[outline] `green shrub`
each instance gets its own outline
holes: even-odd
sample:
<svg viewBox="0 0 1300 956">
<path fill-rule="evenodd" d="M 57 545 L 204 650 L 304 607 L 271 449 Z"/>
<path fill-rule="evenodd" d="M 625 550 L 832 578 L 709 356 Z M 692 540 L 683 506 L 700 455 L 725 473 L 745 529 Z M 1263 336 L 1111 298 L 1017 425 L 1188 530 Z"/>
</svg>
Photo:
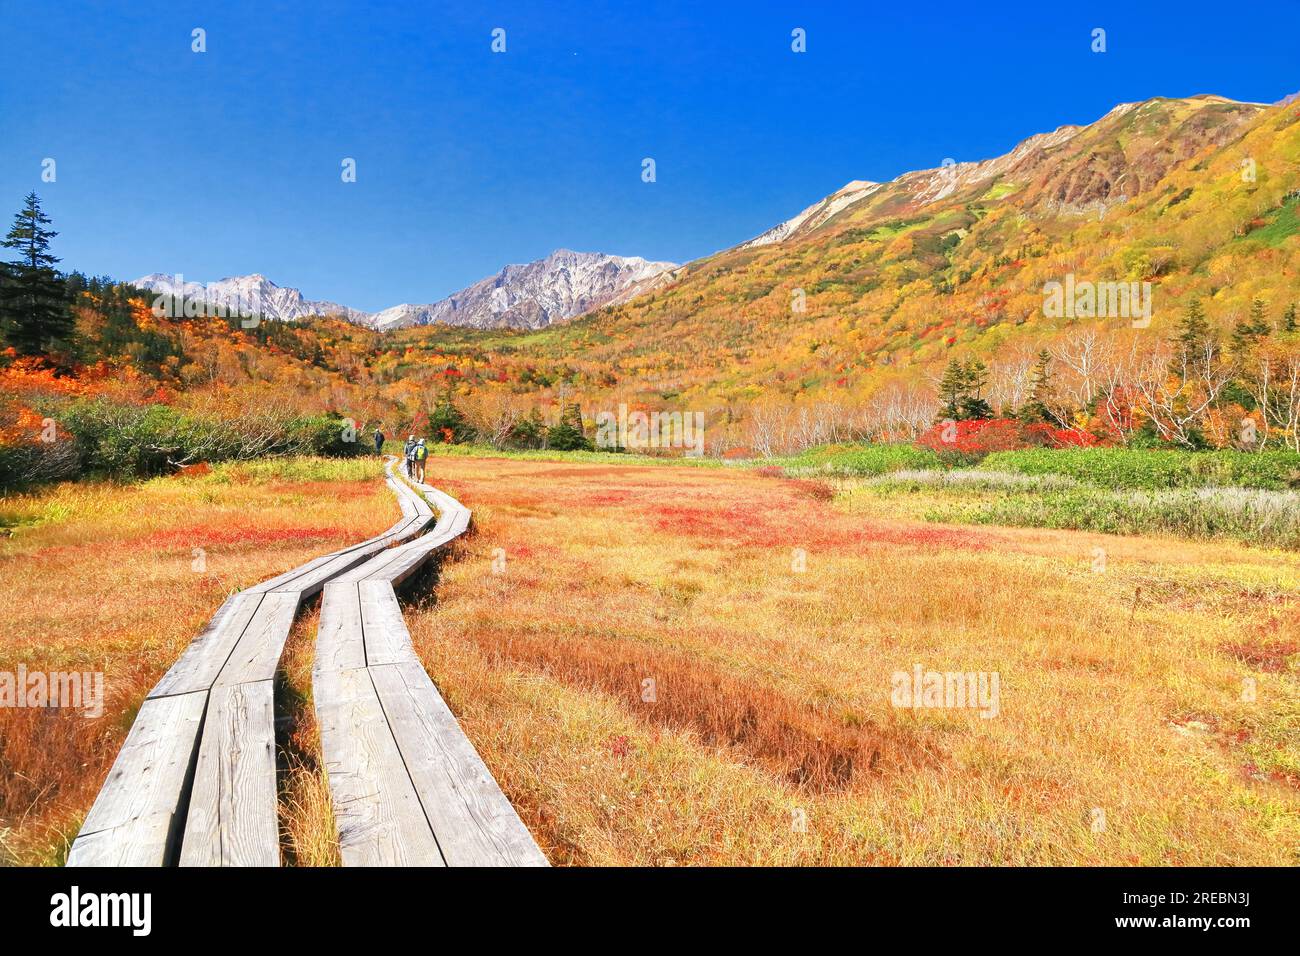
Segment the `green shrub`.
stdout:
<svg viewBox="0 0 1300 956">
<path fill-rule="evenodd" d="M 1284 451 L 1247 452 L 1228 450 L 1201 452 L 1163 449 L 1090 448 L 1086 449 L 1033 449 L 992 453 L 983 462 L 984 469 L 1012 471 L 1033 475 L 1064 475 L 1095 486 L 1114 489 L 1150 489 L 1213 487 L 1238 487 L 1275 490 L 1300 487 L 1300 454 Z"/>
<path fill-rule="evenodd" d="M 272 449 L 276 453 L 288 453 L 330 457 L 354 457 L 374 446 L 356 431 L 355 423 L 334 414 L 295 419 L 289 423 L 284 440 Z M 227 457 L 248 457 L 231 455 Z"/>
<path fill-rule="evenodd" d="M 827 446 L 809 450 L 797 456 L 774 462 L 790 471 L 813 471 L 844 475 L 879 475 L 897 471 L 935 469 L 943 467 L 940 457 L 932 450 L 907 444 L 872 444 L 853 446 Z"/>
<path fill-rule="evenodd" d="M 122 480 L 169 474 L 186 465 L 292 454 L 303 454 L 332 457 L 354 457 L 366 449 L 365 443 L 353 432 L 348 421 L 336 415 L 294 417 L 273 409 L 233 418 L 196 416 L 165 405 L 137 406 L 118 404 L 102 400 L 71 403 L 55 412 L 60 428 L 71 434 L 77 463 L 76 473 L 95 473 Z"/>
</svg>

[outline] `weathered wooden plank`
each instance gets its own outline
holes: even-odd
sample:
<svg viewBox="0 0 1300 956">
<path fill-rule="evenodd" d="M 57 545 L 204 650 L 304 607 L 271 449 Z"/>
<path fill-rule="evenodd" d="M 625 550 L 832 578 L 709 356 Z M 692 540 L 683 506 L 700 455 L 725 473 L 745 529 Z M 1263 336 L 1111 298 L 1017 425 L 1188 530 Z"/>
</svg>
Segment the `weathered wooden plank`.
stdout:
<svg viewBox="0 0 1300 956">
<path fill-rule="evenodd" d="M 316 639 L 314 670 L 341 670 L 365 667 L 365 655 L 360 600 L 357 584 L 337 581 L 325 585 Z"/>
<path fill-rule="evenodd" d="M 381 554 L 341 577 L 325 594 L 338 605 L 328 616 L 322 612 L 314 693 L 345 863 L 352 865 L 387 865 L 428 855 L 431 842 L 447 865 L 548 865 L 545 858 L 460 727 L 417 658 L 393 588 L 469 527 L 470 512 L 449 496 L 434 493 L 439 518 L 429 534 Z M 331 670 L 342 643 L 348 646 L 347 660 L 354 663 L 358 631 L 364 640 L 365 669 Z M 426 834 L 407 802 L 412 795 L 420 802 Z M 361 618 L 354 618 L 352 588 Z"/>
<path fill-rule="evenodd" d="M 408 549 L 424 541 L 424 536 L 402 544 L 383 550 L 364 563 L 357 566 L 338 576 L 334 580 L 341 583 L 354 583 L 376 577 L 382 569 L 401 558 Z"/>
<path fill-rule="evenodd" d="M 412 515 L 427 516 L 433 512 L 425 498 L 400 479 L 396 478 L 392 481 L 395 491 L 398 495 L 400 504 L 405 509 L 410 507 Z"/>
<path fill-rule="evenodd" d="M 392 588 L 398 587 L 427 563 L 438 546 L 436 542 L 420 539 L 418 547 L 408 547 L 397 551 L 391 561 L 368 576 L 366 580 L 380 580 L 387 583 Z"/>
<path fill-rule="evenodd" d="M 402 538 L 413 536 L 421 530 L 423 519 L 416 518 L 401 533 L 401 538 L 396 537 L 372 540 L 365 548 L 335 557 L 277 590 L 298 593 L 305 599 L 317 594 L 326 583 L 363 564 L 376 554 Z"/>
<path fill-rule="evenodd" d="M 240 593 L 259 594 L 291 585 L 294 580 L 338 556 L 338 554 L 353 550 L 349 548 L 342 551 L 322 555 L 266 581 L 251 586 Z M 353 548 L 362 546 L 357 544 Z"/>
<path fill-rule="evenodd" d="M 80 866 L 119 865 L 163 865 L 171 862 L 171 854 L 181 826 L 177 813 L 183 805 L 203 720 L 207 693 L 199 692 L 145 700 L 71 849 L 67 865 Z"/>
<path fill-rule="evenodd" d="M 398 491 L 400 486 L 390 480 L 389 484 L 396 494 L 400 508 L 405 518 L 417 517 L 418 511 L 415 504 L 410 497 Z"/>
<path fill-rule="evenodd" d="M 179 819 L 174 813 L 160 813 L 138 818 L 120 827 L 79 834 L 73 842 L 65 865 L 71 867 L 163 867 L 170 858 L 168 847 L 174 844 L 172 834 Z"/>
<path fill-rule="evenodd" d="M 368 669 L 403 760 L 448 866 L 545 866 L 549 864 L 418 660 L 388 665 L 373 665 Z"/>
<path fill-rule="evenodd" d="M 257 610 L 213 685 L 221 686 L 273 679 L 288 636 L 299 608 L 300 600 L 298 592 L 272 592 L 264 596 Z"/>
<path fill-rule="evenodd" d="M 203 631 L 195 637 L 177 660 L 150 692 L 148 698 L 161 697 L 206 690 L 212 686 L 258 609 L 263 595 L 240 592 L 227 599 Z"/>
<path fill-rule="evenodd" d="M 269 680 L 218 687 L 211 692 L 192 787 L 179 860 L 181 866 L 276 866 L 280 865 L 273 682 Z"/>
<path fill-rule="evenodd" d="M 326 773 L 332 794 L 343 862 L 349 866 L 445 865 L 372 683 L 368 668 L 351 670 L 314 672 L 314 695 Z"/>
<path fill-rule="evenodd" d="M 358 584 L 364 639 L 366 666 L 418 661 L 397 597 L 388 581 L 363 581 Z"/>
</svg>

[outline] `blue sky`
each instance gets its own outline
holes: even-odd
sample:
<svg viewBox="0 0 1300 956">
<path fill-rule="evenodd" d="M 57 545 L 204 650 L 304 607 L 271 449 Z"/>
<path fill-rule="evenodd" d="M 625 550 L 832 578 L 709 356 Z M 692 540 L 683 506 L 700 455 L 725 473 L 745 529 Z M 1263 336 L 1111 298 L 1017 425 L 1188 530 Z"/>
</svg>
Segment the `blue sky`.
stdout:
<svg viewBox="0 0 1300 956">
<path fill-rule="evenodd" d="M 1268 103 L 1300 88 L 1294 44 L 1300 32 L 1300 4 L 1144 3 L 599 3 L 214 3 L 24 4 L 9 0 L 0 19 L 0 212 L 6 223 L 26 192 L 36 188 L 61 233 L 55 246 L 66 267 L 128 279 L 152 271 L 183 272 L 191 281 L 259 271 L 308 295 L 373 311 L 400 302 L 431 302 L 512 262 L 529 261 L 560 247 L 687 261 L 753 236 L 852 179 L 887 180 L 907 170 L 998 155 L 1032 133 L 1096 119 L 1118 102 L 1205 92 Z M 356 158 L 357 183 L 340 182 L 342 158 Z M 1107 30 L 1107 53 L 1091 53 L 1091 30 Z M 806 29 L 807 53 L 791 52 L 791 29 Z M 491 30 L 505 28 L 507 53 L 491 53 Z M 642 158 L 656 159 L 657 183 L 641 182 Z M 191 52 L 193 28 L 207 30 L 207 53 Z M 41 161 L 57 161 L 57 182 L 41 182 Z"/>
</svg>

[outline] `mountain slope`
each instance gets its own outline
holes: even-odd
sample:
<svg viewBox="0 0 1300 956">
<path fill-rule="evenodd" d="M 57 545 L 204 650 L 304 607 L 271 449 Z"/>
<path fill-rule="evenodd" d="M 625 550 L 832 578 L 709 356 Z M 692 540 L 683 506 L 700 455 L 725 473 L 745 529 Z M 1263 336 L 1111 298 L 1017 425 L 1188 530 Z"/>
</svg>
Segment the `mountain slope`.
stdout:
<svg viewBox="0 0 1300 956">
<path fill-rule="evenodd" d="M 666 286 L 531 337 L 518 361 L 535 367 L 526 374 L 574 382 L 616 380 L 620 393 L 653 403 L 666 396 L 708 407 L 762 397 L 860 400 L 892 381 L 928 383 L 954 350 L 996 361 L 1014 352 L 1034 351 L 1072 324 L 1044 315 L 1044 284 L 1073 275 L 1081 281 L 1152 283 L 1155 336 L 1172 326 L 1192 297 L 1201 297 L 1215 322 L 1229 324 L 1260 297 L 1274 318 L 1300 297 L 1300 246 L 1295 205 L 1300 192 L 1300 130 L 1296 109 L 1201 96 L 1123 104 L 1087 126 L 1065 126 L 1027 139 L 1001 158 L 906 173 L 885 184 L 853 183 L 759 238 L 682 267 Z M 511 345 L 508 337 L 475 340 L 442 335 L 438 346 L 449 356 Z"/>
<path fill-rule="evenodd" d="M 419 325 L 443 324 L 476 328 L 541 328 L 603 306 L 620 303 L 635 295 L 661 274 L 676 268 L 676 264 L 595 253 L 574 252 L 561 249 L 540 260 L 521 265 L 507 265 L 504 269 L 438 302 L 426 305 L 398 305 L 377 314 L 372 321 L 376 328 L 383 330 Z"/>
</svg>

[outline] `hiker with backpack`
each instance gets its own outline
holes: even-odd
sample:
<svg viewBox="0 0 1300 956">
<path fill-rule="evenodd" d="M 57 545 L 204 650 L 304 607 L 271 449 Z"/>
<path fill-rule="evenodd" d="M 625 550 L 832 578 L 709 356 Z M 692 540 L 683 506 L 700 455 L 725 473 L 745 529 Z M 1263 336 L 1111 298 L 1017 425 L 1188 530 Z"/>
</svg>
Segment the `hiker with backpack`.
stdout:
<svg viewBox="0 0 1300 956">
<path fill-rule="evenodd" d="M 375 429 L 374 436 L 375 451 L 377 455 L 382 455 L 383 446 L 387 437 L 382 430 L 382 424 L 378 424 Z"/>
<path fill-rule="evenodd" d="M 417 475 L 414 480 L 421 484 L 425 483 L 425 467 L 428 454 L 428 449 L 426 445 L 425 439 L 421 438 L 417 443 L 414 450 L 414 464 Z"/>
<path fill-rule="evenodd" d="M 416 445 L 416 439 L 414 435 L 409 435 L 404 447 L 403 457 L 404 461 L 403 465 L 407 477 L 413 477 L 414 473 L 413 463 L 414 449 Z"/>
</svg>

